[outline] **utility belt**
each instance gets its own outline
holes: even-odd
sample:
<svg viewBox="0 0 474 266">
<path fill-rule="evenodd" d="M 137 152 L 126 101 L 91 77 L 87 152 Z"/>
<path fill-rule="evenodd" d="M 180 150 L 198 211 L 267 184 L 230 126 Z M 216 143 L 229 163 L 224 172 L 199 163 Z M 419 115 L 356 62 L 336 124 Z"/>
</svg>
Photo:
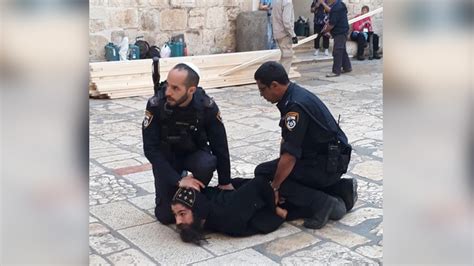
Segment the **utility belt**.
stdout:
<svg viewBox="0 0 474 266">
<path fill-rule="evenodd" d="M 347 172 L 349 161 L 350 163 L 351 150 L 343 147 L 340 143 L 329 143 L 324 151 L 325 152 L 316 152 L 304 153 L 302 157 L 303 161 L 311 163 L 316 163 L 317 167 L 329 174 L 341 173 L 342 174 Z"/>
</svg>

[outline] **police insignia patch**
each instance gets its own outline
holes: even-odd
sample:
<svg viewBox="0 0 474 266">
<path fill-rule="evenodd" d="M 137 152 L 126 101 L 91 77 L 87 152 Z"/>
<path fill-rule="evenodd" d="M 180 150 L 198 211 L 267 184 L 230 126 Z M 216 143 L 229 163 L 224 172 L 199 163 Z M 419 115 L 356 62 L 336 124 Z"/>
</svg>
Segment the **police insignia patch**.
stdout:
<svg viewBox="0 0 474 266">
<path fill-rule="evenodd" d="M 220 111 L 218 111 L 217 115 L 216 113 L 216 117 L 222 124 L 223 122 Z"/>
<path fill-rule="evenodd" d="M 151 112 L 147 111 L 146 110 L 145 115 L 143 122 L 143 128 L 146 129 L 150 124 L 153 118 L 153 114 Z"/>
<path fill-rule="evenodd" d="M 299 119 L 299 113 L 297 112 L 290 112 L 285 115 L 285 124 L 288 129 L 288 130 L 292 131 L 296 126 Z"/>
</svg>

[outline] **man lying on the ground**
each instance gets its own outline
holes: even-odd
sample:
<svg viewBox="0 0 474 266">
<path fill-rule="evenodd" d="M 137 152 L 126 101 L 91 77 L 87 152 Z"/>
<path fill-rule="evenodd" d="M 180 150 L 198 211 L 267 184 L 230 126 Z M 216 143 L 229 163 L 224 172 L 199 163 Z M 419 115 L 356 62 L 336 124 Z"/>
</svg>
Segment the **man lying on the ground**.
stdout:
<svg viewBox="0 0 474 266">
<path fill-rule="evenodd" d="M 202 241 L 205 241 L 203 230 L 205 229 L 222 233 L 232 236 L 247 236 L 257 234 L 264 234 L 272 232 L 279 228 L 286 218 L 287 211 L 275 205 L 275 200 L 273 191 L 269 183 L 264 181 L 264 179 L 250 179 L 234 178 L 231 182 L 237 190 L 223 190 L 216 187 L 208 187 L 203 189 L 201 193 L 191 188 L 179 188 L 172 200 L 171 206 L 181 238 L 185 242 L 190 242 L 200 245 Z"/>
</svg>

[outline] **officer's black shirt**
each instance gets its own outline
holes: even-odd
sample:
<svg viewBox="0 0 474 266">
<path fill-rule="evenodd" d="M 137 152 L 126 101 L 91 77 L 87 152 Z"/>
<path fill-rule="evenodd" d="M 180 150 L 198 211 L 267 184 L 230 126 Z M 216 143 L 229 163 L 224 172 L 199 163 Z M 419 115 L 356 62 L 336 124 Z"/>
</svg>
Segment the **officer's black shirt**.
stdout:
<svg viewBox="0 0 474 266">
<path fill-rule="evenodd" d="M 193 108 L 197 111 L 202 110 L 204 119 L 203 124 L 212 153 L 217 157 L 217 168 L 219 184 L 225 185 L 230 183 L 230 161 L 226 133 L 225 128 L 221 120 L 218 106 L 210 97 L 206 95 L 202 89 L 198 89 L 193 96 L 193 99 L 188 107 L 178 111 L 186 111 L 187 108 Z M 145 114 L 145 118 L 142 125 L 143 141 L 145 155 L 155 169 L 154 173 L 159 176 L 154 177 L 165 181 L 168 185 L 175 186 L 181 177 L 171 165 L 166 156 L 161 143 L 160 132 L 160 108 L 166 101 L 165 97 L 159 97 L 155 95 L 148 101 Z"/>
<path fill-rule="evenodd" d="M 300 87 L 294 83 L 290 83 L 288 88 L 281 100 L 276 104 L 281 114 L 281 117 L 279 125 L 282 130 L 282 141 L 279 154 L 288 153 L 301 160 L 313 160 L 317 154 L 322 154 L 327 153 L 327 143 L 334 138 L 334 135 L 319 127 L 302 108 L 302 107 L 292 100 L 296 94 L 303 94 L 312 93 Z"/>
<path fill-rule="evenodd" d="M 330 31 L 333 36 L 340 35 L 347 35 L 349 30 L 349 27 L 347 13 L 348 13 L 346 5 L 341 1 L 343 0 L 336 0 L 336 2 L 332 7 L 331 5 L 331 9 L 329 13 L 329 24 L 334 26 L 334 28 Z"/>
</svg>

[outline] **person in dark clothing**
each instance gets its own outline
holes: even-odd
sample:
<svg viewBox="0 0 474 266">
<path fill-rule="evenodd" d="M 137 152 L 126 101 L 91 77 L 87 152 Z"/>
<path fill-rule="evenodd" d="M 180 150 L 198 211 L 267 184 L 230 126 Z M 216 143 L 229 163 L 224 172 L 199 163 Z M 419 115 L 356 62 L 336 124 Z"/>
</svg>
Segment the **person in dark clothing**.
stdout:
<svg viewBox="0 0 474 266">
<path fill-rule="evenodd" d="M 272 232 L 278 228 L 284 221 L 287 215 L 287 211 L 275 205 L 275 201 L 273 191 L 269 183 L 261 179 L 246 179 L 236 178 L 231 180 L 237 189 L 232 191 L 226 190 L 222 190 L 216 187 L 208 187 L 203 189 L 201 193 L 191 188 L 179 188 L 173 198 L 171 206 L 181 238 L 185 242 L 191 242 L 200 245 L 204 238 L 203 230 L 209 230 L 226 234 L 232 236 L 247 236 L 257 234 L 264 234 Z"/>
<path fill-rule="evenodd" d="M 327 15 L 331 8 L 327 5 L 326 0 L 313 0 L 311 7 L 311 12 L 314 13 L 314 34 L 319 33 L 314 42 L 314 46 L 316 50 L 314 54 L 315 56 L 319 55 L 320 43 L 321 37 L 323 40 L 323 48 L 325 49 L 324 54 L 329 57 L 329 37 L 325 35 L 320 34 L 325 25 L 327 21 L 328 16 Z"/>
<path fill-rule="evenodd" d="M 330 5 L 329 19 L 328 22 L 322 31 L 323 34 L 330 33 L 334 39 L 333 56 L 333 62 L 332 73 L 326 75 L 326 77 L 334 77 L 338 76 L 342 73 L 352 72 L 352 67 L 346 50 L 346 46 L 347 36 L 349 31 L 349 27 L 347 13 L 348 13 L 346 5 L 340 0 L 328 0 L 328 4 Z"/>
<path fill-rule="evenodd" d="M 142 124 L 143 144 L 145 155 L 152 165 L 155 184 L 155 215 L 160 222 L 164 224 L 174 223 L 174 217 L 170 209 L 171 200 L 178 187 L 189 187 L 199 190 L 208 185 L 216 168 L 218 173 L 219 185 L 222 189 L 233 189 L 230 179 L 230 164 L 228 146 L 225 128 L 222 122 L 218 106 L 205 92 L 202 88 L 198 87 L 199 79 L 199 69 L 190 63 L 183 63 L 175 66 L 168 74 L 167 81 L 155 87 L 155 95 L 149 99 L 146 108 L 145 117 Z M 187 174 L 188 170 L 192 174 Z"/>
<path fill-rule="evenodd" d="M 309 228 L 322 228 L 329 219 L 338 220 L 347 212 L 351 210 L 357 198 L 357 183 L 355 179 L 341 179 L 342 174 L 346 173 L 352 149 L 346 136 L 325 105 L 318 97 L 307 90 L 289 81 L 287 73 L 281 64 L 273 61 L 269 61 L 261 65 L 256 71 L 254 76 L 261 96 L 271 103 L 276 103 L 281 115 L 279 126 L 282 130 L 282 139 L 279 158 L 259 165 L 255 168 L 255 178 L 261 178 L 270 181 L 275 194 L 275 198 L 287 209 L 289 218 L 306 218 L 304 225 Z"/>
<path fill-rule="evenodd" d="M 368 42 L 373 42 L 369 46 L 369 60 L 382 58 L 378 55 L 379 45 L 379 36 L 373 32 L 371 17 L 367 17 L 352 24 L 353 31 L 350 36 L 351 40 L 358 42 L 357 59 L 361 61 L 365 59 L 364 54 L 364 48 L 367 47 Z M 369 7 L 364 5 L 361 9 L 361 14 L 356 16 L 357 17 L 365 14 L 369 12 Z"/>
</svg>

